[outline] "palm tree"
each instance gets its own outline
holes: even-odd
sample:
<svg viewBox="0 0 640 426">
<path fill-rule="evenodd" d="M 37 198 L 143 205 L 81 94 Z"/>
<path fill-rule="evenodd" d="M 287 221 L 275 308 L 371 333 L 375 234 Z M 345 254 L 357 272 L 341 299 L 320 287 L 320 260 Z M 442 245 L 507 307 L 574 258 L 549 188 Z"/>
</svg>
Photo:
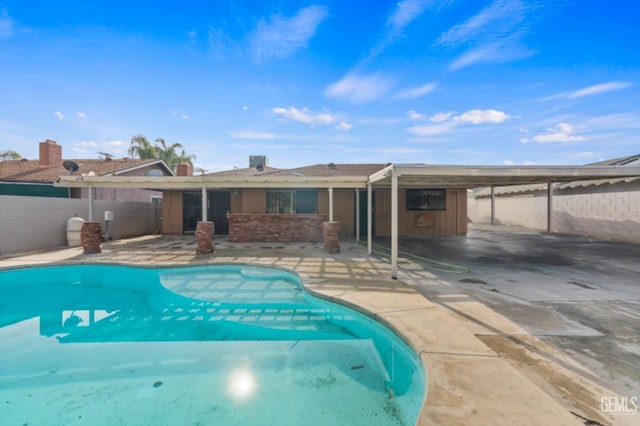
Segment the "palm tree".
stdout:
<svg viewBox="0 0 640 426">
<path fill-rule="evenodd" d="M 178 154 L 175 152 L 179 148 L 183 148 L 182 144 L 178 143 L 174 143 L 168 146 L 163 138 L 159 138 L 155 140 L 156 157 L 162 160 L 173 170 L 175 170 L 176 166 L 180 163 Z M 183 151 L 184 154 L 184 148 Z"/>
<path fill-rule="evenodd" d="M 192 165 L 196 155 L 190 155 L 186 154 L 183 145 L 179 143 L 175 143 L 168 145 L 163 138 L 158 138 L 154 141 L 156 145 L 152 145 L 143 135 L 135 135 L 131 140 L 131 144 L 128 152 L 131 157 L 143 159 L 158 159 L 163 160 L 168 167 L 175 171 L 177 165 L 185 163 Z M 178 148 L 182 151 L 178 154 L 177 152 Z"/>
<path fill-rule="evenodd" d="M 18 160 L 22 158 L 21 155 L 17 152 L 13 150 L 3 150 L 5 151 L 0 151 L 0 162 L 4 161 L 13 160 Z"/>
<path fill-rule="evenodd" d="M 193 166 L 193 162 L 197 159 L 195 155 L 188 155 L 186 154 L 184 149 L 183 148 L 179 156 L 177 156 L 177 164 L 188 164 L 192 166 Z"/>
<path fill-rule="evenodd" d="M 158 158 L 156 151 L 156 147 L 152 146 L 148 140 L 142 135 L 136 135 L 132 137 L 130 146 L 128 152 L 131 157 L 136 157 L 142 159 Z"/>
</svg>

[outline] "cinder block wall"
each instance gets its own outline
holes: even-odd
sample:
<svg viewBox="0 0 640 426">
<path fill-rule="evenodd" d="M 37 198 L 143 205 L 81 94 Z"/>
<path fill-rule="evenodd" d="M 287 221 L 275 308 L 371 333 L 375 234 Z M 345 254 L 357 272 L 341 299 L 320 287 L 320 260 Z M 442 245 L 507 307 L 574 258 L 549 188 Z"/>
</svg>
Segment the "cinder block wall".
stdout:
<svg viewBox="0 0 640 426">
<path fill-rule="evenodd" d="M 553 193 L 553 232 L 572 234 L 607 240 L 640 243 L 640 181 L 625 184 L 558 190 Z M 496 220 L 497 224 L 523 226 L 531 229 L 546 230 L 547 199 L 544 191 L 533 194 L 523 195 L 501 195 L 496 197 Z M 489 196 L 469 200 L 469 217 L 473 223 L 490 223 L 490 215 L 491 201 Z"/>
<path fill-rule="evenodd" d="M 86 220 L 88 219 L 88 200 L 38 197 L 0 196 L 0 255 L 58 247 L 67 245 L 66 227 L 68 219 L 77 215 Z M 109 234 L 114 239 L 150 234 L 154 233 L 154 222 L 153 207 L 152 203 L 109 201 L 95 200 L 94 205 L 94 221 L 101 222 L 104 232 L 104 211 L 109 210 L 114 211 L 114 220 L 110 225 Z"/>
</svg>

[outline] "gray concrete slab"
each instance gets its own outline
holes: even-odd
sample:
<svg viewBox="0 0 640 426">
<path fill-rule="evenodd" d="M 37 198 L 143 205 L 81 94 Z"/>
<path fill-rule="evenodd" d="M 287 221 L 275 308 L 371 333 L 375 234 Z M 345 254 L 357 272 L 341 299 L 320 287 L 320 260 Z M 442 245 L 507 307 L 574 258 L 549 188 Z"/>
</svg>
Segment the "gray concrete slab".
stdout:
<svg viewBox="0 0 640 426">
<path fill-rule="evenodd" d="M 604 392 L 616 392 L 622 396 L 640 398 L 640 245 L 602 241 L 574 236 L 541 233 L 524 229 L 472 225 L 466 238 L 403 239 L 400 243 L 401 250 L 412 255 L 466 267 L 469 271 L 460 275 L 431 269 L 436 279 L 427 281 L 412 271 L 406 260 L 422 264 L 428 271 L 430 263 L 405 255 L 403 278 L 433 302 L 450 310 L 466 321 L 467 328 L 479 336 L 511 336 L 510 344 L 536 352 L 586 379 L 601 385 Z M 519 336 L 534 336 L 537 343 L 519 341 Z M 519 359 L 514 349 L 514 360 Z M 550 351 L 557 351 L 552 357 Z"/>
</svg>

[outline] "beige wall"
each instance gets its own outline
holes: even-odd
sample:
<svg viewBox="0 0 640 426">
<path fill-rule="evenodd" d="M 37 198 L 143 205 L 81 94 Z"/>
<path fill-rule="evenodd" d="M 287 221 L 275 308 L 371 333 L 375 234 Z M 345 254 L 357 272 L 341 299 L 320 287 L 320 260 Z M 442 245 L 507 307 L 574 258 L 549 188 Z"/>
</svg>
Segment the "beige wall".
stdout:
<svg viewBox="0 0 640 426">
<path fill-rule="evenodd" d="M 163 191 L 162 212 L 162 234 L 182 234 L 183 220 L 182 191 Z"/>
<path fill-rule="evenodd" d="M 0 253 L 3 254 L 45 249 L 67 245 L 66 227 L 68 219 L 77 216 L 87 220 L 89 203 L 87 199 L 74 199 L 39 197 L 13 196 L 2 196 L 0 198 Z M 117 239 L 154 233 L 156 224 L 154 222 L 153 203 L 94 200 L 93 220 L 100 223 L 105 232 L 104 211 L 114 211 L 114 221 L 110 223 L 109 234 L 113 239 Z"/>
<path fill-rule="evenodd" d="M 466 189 L 448 189 L 447 194 L 447 209 L 443 211 L 406 211 L 406 190 L 399 191 L 399 234 L 403 236 L 426 236 L 465 235 L 467 230 L 467 202 Z M 355 235 L 355 189 L 334 189 L 334 220 L 341 223 L 341 234 L 351 236 Z M 231 191 L 231 213 L 258 214 L 266 213 L 266 189 L 239 189 Z M 165 191 L 163 201 L 163 234 L 174 234 L 182 232 L 182 196 L 180 191 Z M 390 236 L 390 191 L 376 191 L 375 208 L 376 236 Z M 318 214 L 329 214 L 329 194 L 327 188 L 320 188 L 318 192 Z M 366 204 L 359 206 L 363 211 L 367 208 Z"/>
<path fill-rule="evenodd" d="M 398 196 L 399 212 L 398 232 L 400 236 L 425 236 L 467 235 L 467 197 L 465 189 L 448 189 L 446 195 L 446 210 L 422 211 L 406 211 L 406 190 L 399 190 Z M 376 227 L 376 236 L 389 236 L 391 232 L 391 191 L 376 191 L 375 201 Z"/>
<path fill-rule="evenodd" d="M 607 185 L 573 190 L 567 189 L 554 193 L 552 204 L 553 212 L 552 231 L 609 240 L 640 243 L 640 181 L 633 185 Z M 496 196 L 496 224 L 515 225 L 538 230 L 546 230 L 547 200 L 544 191 L 534 194 L 515 196 Z M 490 197 L 471 200 L 470 217 L 474 223 L 490 223 Z"/>
</svg>

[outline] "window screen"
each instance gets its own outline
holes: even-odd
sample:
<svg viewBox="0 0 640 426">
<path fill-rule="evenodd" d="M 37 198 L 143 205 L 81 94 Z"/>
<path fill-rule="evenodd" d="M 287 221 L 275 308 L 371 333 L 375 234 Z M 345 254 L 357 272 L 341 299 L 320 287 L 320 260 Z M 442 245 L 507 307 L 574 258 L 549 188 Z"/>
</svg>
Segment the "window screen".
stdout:
<svg viewBox="0 0 640 426">
<path fill-rule="evenodd" d="M 407 192 L 407 201 L 406 199 L 407 210 L 446 210 L 446 189 L 409 189 Z"/>
<path fill-rule="evenodd" d="M 317 213 L 317 190 L 267 190 L 267 213 L 272 214 L 291 214 L 296 213 L 300 214 Z"/>
</svg>

